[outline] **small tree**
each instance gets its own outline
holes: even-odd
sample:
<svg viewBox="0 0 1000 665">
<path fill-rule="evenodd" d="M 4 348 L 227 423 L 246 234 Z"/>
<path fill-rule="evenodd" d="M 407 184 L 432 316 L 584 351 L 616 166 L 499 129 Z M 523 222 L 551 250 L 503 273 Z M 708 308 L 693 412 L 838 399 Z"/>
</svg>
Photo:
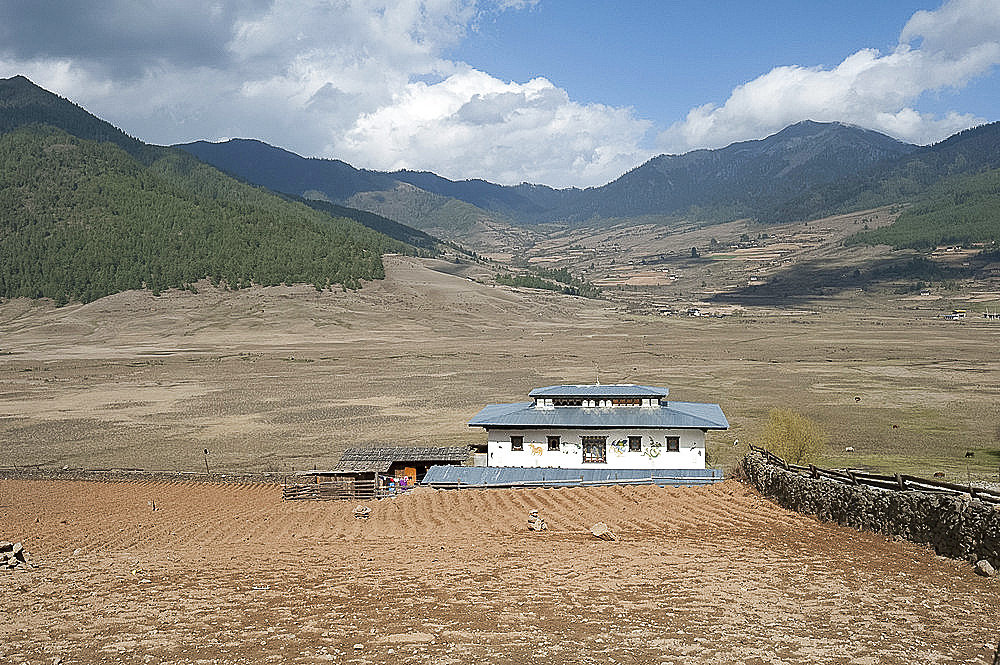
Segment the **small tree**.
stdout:
<svg viewBox="0 0 1000 665">
<path fill-rule="evenodd" d="M 814 463 L 821 457 L 825 448 L 826 436 L 818 424 L 791 409 L 772 409 L 769 415 L 768 421 L 761 435 L 760 445 L 789 463 L 796 464 Z"/>
</svg>

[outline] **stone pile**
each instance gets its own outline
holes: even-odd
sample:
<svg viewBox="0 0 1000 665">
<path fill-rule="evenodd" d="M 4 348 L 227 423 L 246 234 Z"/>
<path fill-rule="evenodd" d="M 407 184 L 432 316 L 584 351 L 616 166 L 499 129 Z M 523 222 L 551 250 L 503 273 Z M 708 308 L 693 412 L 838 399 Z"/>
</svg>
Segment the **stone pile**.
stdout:
<svg viewBox="0 0 1000 665">
<path fill-rule="evenodd" d="M 528 524 L 528 528 L 533 531 L 543 531 L 547 529 L 547 525 L 543 519 L 539 515 L 538 509 L 529 511 Z"/>
<path fill-rule="evenodd" d="M 14 543 L 6 541 L 0 541 L 0 569 L 9 569 L 26 568 L 30 567 L 27 561 L 27 553 L 24 549 L 22 543 Z"/>
</svg>

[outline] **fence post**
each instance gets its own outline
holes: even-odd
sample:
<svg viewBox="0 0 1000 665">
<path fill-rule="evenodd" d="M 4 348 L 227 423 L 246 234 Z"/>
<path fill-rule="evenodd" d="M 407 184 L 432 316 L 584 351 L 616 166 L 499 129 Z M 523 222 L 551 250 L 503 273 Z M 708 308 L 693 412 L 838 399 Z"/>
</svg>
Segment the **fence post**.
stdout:
<svg viewBox="0 0 1000 665">
<path fill-rule="evenodd" d="M 906 489 L 905 482 L 900 473 L 896 473 L 895 476 L 899 489 L 905 491 Z"/>
</svg>

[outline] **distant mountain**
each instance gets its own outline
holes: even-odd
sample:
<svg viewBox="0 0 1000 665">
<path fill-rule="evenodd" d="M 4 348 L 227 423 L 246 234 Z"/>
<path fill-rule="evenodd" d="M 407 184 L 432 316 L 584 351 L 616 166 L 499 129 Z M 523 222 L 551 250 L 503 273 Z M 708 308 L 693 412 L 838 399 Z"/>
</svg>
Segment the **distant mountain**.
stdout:
<svg viewBox="0 0 1000 665">
<path fill-rule="evenodd" d="M 412 252 L 416 250 L 345 217 L 335 217 L 234 179 L 180 150 L 147 145 L 127 136 L 68 101 L 44 91 L 22 77 L 0 80 L 0 243 L 0 297 L 50 297 L 60 304 L 73 300 L 86 302 L 121 290 L 181 288 L 205 278 L 232 286 L 310 283 L 320 289 L 338 285 L 354 288 L 363 280 L 383 277 L 381 255 L 387 251 Z"/>
<path fill-rule="evenodd" d="M 828 215 L 911 201 L 923 195 L 925 190 L 943 179 L 963 174 L 974 174 L 982 170 L 1000 168 L 1000 121 L 960 132 L 936 144 L 918 148 L 894 160 L 884 161 L 830 183 L 815 186 L 784 202 L 776 202 L 766 217 L 780 222 L 823 217 Z"/>
<path fill-rule="evenodd" d="M 480 219 L 506 216 L 478 207 L 475 202 L 490 201 L 499 209 L 533 204 L 519 200 L 516 194 L 505 193 L 509 188 L 480 181 L 453 182 L 430 173 L 407 172 L 385 173 L 357 169 L 339 160 L 305 158 L 283 149 L 253 139 L 233 139 L 217 143 L 201 141 L 175 146 L 240 179 L 286 194 L 360 209 L 420 229 L 457 231 L 470 229 Z"/>
<path fill-rule="evenodd" d="M 584 191 L 572 201 L 563 205 L 561 215 L 570 219 L 584 220 L 593 217 L 630 217 L 648 215 L 678 215 L 720 221 L 742 217 L 759 217 L 761 213 L 817 185 L 834 182 L 872 166 L 913 152 L 916 147 L 876 132 L 838 123 L 803 121 L 764 139 L 740 142 L 716 150 L 698 150 L 681 155 L 660 155 L 605 186 Z"/>
<path fill-rule="evenodd" d="M 320 193 L 335 202 L 346 202 L 372 191 L 389 192 L 402 182 L 434 195 L 459 200 L 489 214 L 525 225 L 544 222 L 576 222 L 646 216 L 689 217 L 718 221 L 759 214 L 801 195 L 803 191 L 844 177 L 911 152 L 917 148 L 873 131 L 836 123 L 804 122 L 794 125 L 766 139 L 737 143 L 718 150 L 700 150 L 682 155 L 661 155 L 606 185 L 587 189 L 555 189 L 542 185 L 501 186 L 481 180 L 452 181 L 428 172 L 401 171 L 384 174 L 358 170 L 340 161 L 304 158 L 256 141 L 236 140 L 212 144 L 201 142 L 179 146 L 227 172 L 278 191 L 299 195 Z M 421 228 L 443 228 L 450 224 L 419 217 L 408 221 Z"/>
<path fill-rule="evenodd" d="M 359 192 L 388 190 L 395 186 L 396 180 L 382 173 L 359 170 L 340 160 L 306 158 L 254 139 L 232 139 L 224 142 L 200 141 L 173 146 L 182 149 L 223 171 L 248 182 L 261 185 L 278 192 L 299 196 L 320 196 L 332 202 L 342 202 Z"/>
</svg>

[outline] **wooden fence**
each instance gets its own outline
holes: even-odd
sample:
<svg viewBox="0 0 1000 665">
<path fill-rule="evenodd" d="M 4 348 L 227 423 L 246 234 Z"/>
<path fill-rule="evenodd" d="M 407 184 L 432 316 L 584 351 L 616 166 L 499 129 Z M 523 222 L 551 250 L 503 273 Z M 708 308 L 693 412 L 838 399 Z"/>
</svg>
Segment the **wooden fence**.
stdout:
<svg viewBox="0 0 1000 665">
<path fill-rule="evenodd" d="M 803 466 L 791 464 L 766 449 L 757 447 L 751 444 L 749 449 L 762 455 L 768 463 L 814 478 L 824 478 L 852 485 L 868 486 L 886 490 L 934 492 L 950 494 L 967 494 L 976 499 L 993 504 L 1000 504 L 1000 492 L 967 485 L 963 485 L 902 474 L 881 475 L 851 470 L 833 470 L 817 467 L 813 465 Z"/>
<path fill-rule="evenodd" d="M 283 500 L 366 500 L 379 499 L 400 494 L 407 490 L 395 489 L 389 489 L 378 485 L 375 480 L 358 480 L 351 478 L 345 478 L 332 481 L 303 483 L 285 483 L 282 487 L 282 494 Z"/>
</svg>

